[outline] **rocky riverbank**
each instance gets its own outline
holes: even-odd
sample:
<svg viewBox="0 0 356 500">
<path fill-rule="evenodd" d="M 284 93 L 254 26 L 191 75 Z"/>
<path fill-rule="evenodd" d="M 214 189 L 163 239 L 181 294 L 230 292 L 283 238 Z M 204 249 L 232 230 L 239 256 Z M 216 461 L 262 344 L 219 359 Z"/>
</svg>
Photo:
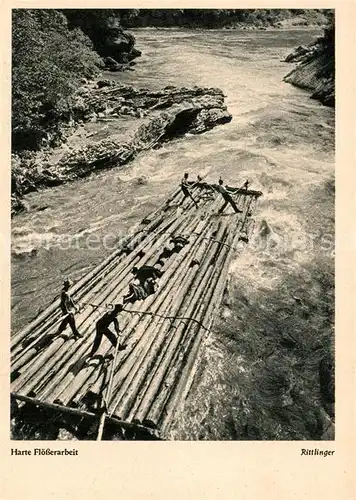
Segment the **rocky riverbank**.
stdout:
<svg viewBox="0 0 356 500">
<path fill-rule="evenodd" d="M 334 41 L 334 26 L 325 29 L 324 37 L 319 38 L 307 46 L 300 46 L 293 52 L 286 57 L 285 62 L 297 63 L 297 66 L 284 77 L 284 81 L 312 92 L 311 98 L 318 100 L 327 106 L 335 107 L 335 64 Z"/>
<path fill-rule="evenodd" d="M 132 33 L 124 31 L 112 11 L 108 10 L 102 11 L 99 9 L 62 9 L 61 12 L 67 18 L 69 29 L 78 28 L 89 37 L 95 50 L 103 60 L 105 67 L 108 71 L 123 71 L 130 68 L 130 64 L 133 60 L 141 55 L 141 51 L 137 50 L 135 46 L 135 38 Z"/>
<path fill-rule="evenodd" d="M 92 84 L 87 84 L 78 90 L 73 108 L 71 122 L 71 133 L 64 145 L 19 157 L 13 154 L 12 163 L 12 184 L 11 211 L 12 215 L 30 208 L 23 197 L 32 191 L 58 185 L 87 176 L 98 170 L 125 165 L 139 153 L 187 133 L 200 134 L 218 125 L 231 121 L 232 117 L 228 111 L 224 102 L 224 94 L 220 89 L 195 87 L 190 88 L 166 87 L 159 91 L 140 89 L 106 80 L 101 80 Z"/>
</svg>

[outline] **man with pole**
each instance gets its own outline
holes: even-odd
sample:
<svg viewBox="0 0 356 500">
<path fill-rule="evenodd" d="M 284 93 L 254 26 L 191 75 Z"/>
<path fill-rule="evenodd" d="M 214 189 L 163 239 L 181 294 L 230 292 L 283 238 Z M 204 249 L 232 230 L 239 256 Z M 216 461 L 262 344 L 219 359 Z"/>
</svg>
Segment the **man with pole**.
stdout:
<svg viewBox="0 0 356 500">
<path fill-rule="evenodd" d="M 61 293 L 60 306 L 64 317 L 60 325 L 57 333 L 60 334 L 65 330 L 68 324 L 69 324 L 76 339 L 81 338 L 82 336 L 77 329 L 75 321 L 74 312 L 78 310 L 78 309 L 74 302 L 69 293 L 69 289 L 72 283 L 69 279 L 66 279 L 63 284 L 63 288 Z"/>
<path fill-rule="evenodd" d="M 222 213 L 228 204 L 230 204 L 236 213 L 242 213 L 242 210 L 238 209 L 237 205 L 236 204 L 231 195 L 226 187 L 224 187 L 222 178 L 220 177 L 218 186 L 216 187 L 217 191 L 221 194 L 224 200 L 224 202 L 223 206 L 219 209 L 218 214 Z"/>
<path fill-rule="evenodd" d="M 189 188 L 188 177 L 189 173 L 185 173 L 183 178 L 181 181 L 181 188 L 184 195 L 184 197 L 180 204 L 182 204 L 187 197 L 191 198 L 197 208 L 198 208 L 198 204 L 196 200 L 193 197 L 191 193 Z"/>
</svg>

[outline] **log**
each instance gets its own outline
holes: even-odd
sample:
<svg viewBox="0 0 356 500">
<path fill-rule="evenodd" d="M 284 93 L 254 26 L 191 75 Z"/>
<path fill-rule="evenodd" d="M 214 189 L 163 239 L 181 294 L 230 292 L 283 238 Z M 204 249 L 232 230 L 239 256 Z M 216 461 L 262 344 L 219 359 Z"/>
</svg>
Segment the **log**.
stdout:
<svg viewBox="0 0 356 500">
<path fill-rule="evenodd" d="M 172 284 L 168 290 L 165 290 L 165 297 L 169 297 L 165 301 L 161 306 L 160 313 L 162 309 L 169 310 L 172 306 L 173 301 L 177 301 L 177 292 L 173 295 L 171 292 L 172 288 Z M 117 376 L 121 378 L 115 380 L 115 386 L 120 388 L 119 393 L 115 394 L 115 399 L 119 400 L 123 391 L 123 387 L 122 383 L 126 375 L 121 373 Z M 187 266 L 189 266 L 189 259 L 187 259 L 186 267 L 181 269 L 181 271 L 178 276 L 177 274 L 176 281 L 179 285 L 179 289 L 184 291 L 184 287 L 182 287 L 182 280 L 181 276 L 186 274 L 187 270 Z M 153 339 L 149 338 L 144 340 L 144 344 L 142 348 L 143 349 L 143 353 L 139 359 L 142 359 L 146 352 L 150 341 L 153 341 Z M 127 371 L 128 374 L 131 371 L 135 360 L 131 359 Z M 112 412 L 113 404 L 114 403 L 110 402 L 110 408 Z M 129 381 L 126 380 L 125 385 L 129 385 Z M 199 239 L 195 243 L 197 246 L 199 243 Z M 133 375 L 133 372 L 130 373 Z"/>
<path fill-rule="evenodd" d="M 17 400 L 36 405 L 42 407 L 57 411 L 58 413 L 62 413 L 80 417 L 84 418 L 97 419 L 98 415 L 94 413 L 90 412 L 67 407 L 59 405 L 40 401 L 34 398 L 31 398 L 20 394 L 12 393 L 12 397 L 13 397 Z M 143 426 L 137 425 L 127 422 L 122 422 L 114 417 L 107 417 L 107 418 L 110 423 L 125 429 L 135 430 L 142 433 L 158 438 L 158 433 L 150 429 Z"/>
<path fill-rule="evenodd" d="M 180 294 L 175 293 L 175 299 L 174 310 L 170 313 L 179 316 L 191 316 L 195 306 L 196 299 L 204 288 L 206 280 L 206 273 L 210 264 L 210 259 L 207 258 L 204 266 L 197 271 L 191 268 L 187 271 L 182 284 Z M 140 384 L 145 376 L 146 379 L 149 374 L 150 368 L 147 370 L 139 367 L 137 370 L 141 372 L 141 376 L 135 378 L 130 390 L 130 396 L 126 398 L 120 406 L 120 412 L 117 414 L 126 418 L 126 413 L 129 409 L 140 388 Z M 186 322 L 180 321 L 181 327 L 176 327 L 177 329 L 174 333 L 172 342 L 174 346 L 178 344 L 180 337 L 186 326 Z M 167 332 L 171 327 L 169 323 L 163 326 L 153 342 L 154 346 L 156 341 L 159 344 L 164 339 Z M 150 367 L 155 360 L 155 349 L 151 348 L 147 358 L 144 358 L 145 363 Z M 161 361 L 159 355 L 156 362 L 159 366 L 159 371 L 166 361 L 167 356 Z M 188 283 L 190 283 L 191 293 L 187 296 L 186 291 Z M 168 350 L 173 348 L 168 343 Z M 127 396 L 125 393 L 122 397 Z M 216 246 L 216 243 L 211 246 Z"/>
<path fill-rule="evenodd" d="M 161 359 L 159 359 L 156 370 L 154 373 L 154 382 L 148 387 L 144 396 L 135 414 L 135 420 L 139 421 L 142 420 L 150 407 L 158 391 L 176 351 L 184 335 L 184 333 L 187 327 L 187 323 L 181 322 L 177 329 Z M 210 258 L 206 260 L 206 261 L 200 273 L 197 274 L 191 286 L 191 293 L 189 299 L 189 304 L 186 297 L 186 309 L 183 309 L 184 316 L 190 317 L 198 307 L 199 301 L 202 295 L 211 278 L 214 277 L 214 268 L 210 263 Z M 212 247 L 217 245 L 216 243 L 212 243 Z M 214 252 L 213 247 L 210 253 Z"/>
<path fill-rule="evenodd" d="M 97 441 L 101 441 L 104 429 L 105 422 L 106 416 L 105 412 L 103 412 L 100 418 L 99 424 L 97 437 L 96 439 Z"/>
<path fill-rule="evenodd" d="M 68 380 L 67 376 L 64 380 L 63 377 L 67 371 L 67 364 L 55 377 L 52 381 L 48 384 L 44 393 L 42 391 L 41 397 L 46 397 L 46 394 L 49 394 L 52 390 L 51 398 L 57 398 L 60 393 L 64 388 L 65 384 Z M 79 358 L 83 355 L 85 351 L 88 351 L 89 347 L 85 345 L 83 349 L 83 343 L 79 349 L 74 358 L 70 358 L 69 362 L 72 364 L 77 362 Z M 61 381 L 61 386 L 55 389 L 54 388 L 58 381 Z M 74 345 L 69 353 L 71 354 L 75 347 Z M 91 316 L 91 320 L 93 323 L 93 313 L 92 312 Z M 145 259 L 149 257 L 148 253 Z M 52 357 L 51 363 L 53 363 L 53 359 Z M 98 317 L 95 315 L 95 319 Z"/>
<path fill-rule="evenodd" d="M 17 370 L 28 360 L 29 356 L 35 356 L 37 352 L 35 348 L 31 345 L 22 352 L 21 356 L 13 362 L 13 371 Z M 114 288 L 118 282 L 124 279 L 129 275 L 131 267 L 133 263 L 131 258 L 131 260 L 128 256 L 123 268 L 120 275 L 116 275 L 116 278 L 114 282 Z M 161 246 L 164 238 L 167 238 L 164 232 L 155 244 L 154 243 L 147 255 L 137 262 L 137 265 L 144 263 L 147 261 L 149 255 L 155 252 L 157 248 Z M 83 322 L 90 313 L 90 310 L 89 313 L 85 315 L 77 315 L 77 321 L 79 328 L 83 323 Z M 97 289 L 93 289 L 88 295 L 84 297 L 86 301 L 89 301 Z M 179 220 L 175 222 L 172 227 L 173 228 L 180 224 Z M 31 354 L 27 354 L 27 356 L 23 357 L 25 353 L 28 353 L 32 348 Z M 105 287 L 105 284 L 99 285 L 99 289 Z M 101 294 L 96 300 L 101 300 Z M 40 339 L 36 338 L 35 344 Z M 109 288 L 105 288 L 105 292 L 107 292 Z M 126 270 L 126 274 L 122 274 L 125 270 Z M 47 330 L 45 333 L 46 334 L 50 333 Z M 111 285 L 110 289 L 112 289 L 113 285 Z M 80 323 L 81 319 L 83 321 Z"/>
</svg>

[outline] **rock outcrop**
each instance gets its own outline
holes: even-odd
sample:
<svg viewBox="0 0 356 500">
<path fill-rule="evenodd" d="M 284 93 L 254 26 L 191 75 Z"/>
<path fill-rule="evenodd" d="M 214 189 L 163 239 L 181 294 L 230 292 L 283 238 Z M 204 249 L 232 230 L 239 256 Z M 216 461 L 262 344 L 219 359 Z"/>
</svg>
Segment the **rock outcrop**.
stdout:
<svg viewBox="0 0 356 500">
<path fill-rule="evenodd" d="M 334 28 L 331 26 L 324 31 L 324 36 L 317 39 L 306 47 L 300 46 L 292 53 L 286 57 L 285 62 L 298 62 L 297 66 L 284 77 L 284 81 L 312 92 L 311 98 L 318 100 L 327 106 L 335 107 L 335 66 L 334 35 Z"/>
<path fill-rule="evenodd" d="M 66 151 L 56 162 L 44 160 L 37 155 L 24 159 L 13 156 L 12 175 L 12 192 L 13 196 L 12 213 L 16 213 L 19 201 L 25 194 L 35 190 L 61 184 L 88 175 L 94 171 L 110 167 L 124 165 L 139 153 L 188 133 L 199 134 L 211 129 L 217 125 L 229 122 L 232 118 L 225 105 L 223 92 L 219 89 L 194 87 L 190 88 L 180 88 L 169 86 L 156 92 L 146 89 L 137 89 L 131 86 L 114 83 L 107 80 L 100 80 L 95 88 L 85 87 L 78 92 L 77 101 L 73 108 L 74 119 L 86 122 L 125 120 L 123 133 L 114 133 L 107 138 L 94 141 L 84 140 L 80 146 Z"/>
<path fill-rule="evenodd" d="M 122 71 L 130 68 L 129 63 L 141 55 L 141 52 L 135 48 L 135 37 L 131 33 L 124 31 L 118 22 L 117 16 L 111 9 L 63 9 L 62 12 L 67 18 L 70 28 L 80 28 L 91 40 L 96 51 L 103 59 L 107 69 L 110 71 Z"/>
<path fill-rule="evenodd" d="M 141 56 L 141 52 L 134 47 L 135 43 L 135 37 L 131 33 L 123 31 L 120 27 L 115 28 L 111 28 L 110 34 L 107 38 L 106 44 L 101 48 L 101 55 L 106 56 L 110 56 L 119 63 L 128 63 L 137 57 Z"/>
<path fill-rule="evenodd" d="M 311 55 L 316 49 L 316 47 L 315 42 L 311 42 L 313 43 L 307 46 L 299 46 L 291 53 L 285 58 L 284 62 L 301 62 L 306 55 Z"/>
</svg>

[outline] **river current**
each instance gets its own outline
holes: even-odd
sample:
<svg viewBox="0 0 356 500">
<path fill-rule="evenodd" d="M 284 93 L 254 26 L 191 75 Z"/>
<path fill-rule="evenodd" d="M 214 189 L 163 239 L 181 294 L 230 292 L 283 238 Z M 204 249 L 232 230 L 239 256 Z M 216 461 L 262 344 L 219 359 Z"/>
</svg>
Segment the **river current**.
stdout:
<svg viewBox="0 0 356 500">
<path fill-rule="evenodd" d="M 266 31 L 250 32 L 229 30 L 193 31 L 145 29 L 136 31 L 137 46 L 142 52 L 133 72 L 118 74 L 115 78 L 138 87 L 158 89 L 166 85 L 219 87 L 224 92 L 228 109 L 234 117 L 231 122 L 198 136 L 186 136 L 140 156 L 123 168 L 109 170 L 82 180 L 30 195 L 30 205 L 44 208 L 16 216 L 12 223 L 12 330 L 16 331 L 32 318 L 59 293 L 63 278 L 67 276 L 77 280 L 112 251 L 117 241 L 160 204 L 177 184 L 183 172 L 206 175 L 207 181 L 216 182 L 220 174 L 229 185 L 240 185 L 249 178 L 251 188 L 263 191 L 263 196 L 257 208 L 254 237 L 244 253 L 232 266 L 232 279 L 238 299 L 234 306 L 265 302 L 265 308 L 269 308 L 268 298 L 282 292 L 283 297 L 312 293 L 314 288 L 313 274 L 319 266 L 332 272 L 333 230 L 334 111 L 309 98 L 310 94 L 281 81 L 293 66 L 282 61 L 294 47 L 311 42 L 319 31 Z M 203 360 L 213 360 L 215 367 L 227 363 L 229 356 L 224 347 L 209 339 Z M 241 313 L 236 328 L 260 328 L 251 320 L 251 307 L 249 312 Z M 187 422 L 182 422 L 180 436 L 191 438 L 187 430 Z M 211 373 L 205 376 L 205 384 L 219 376 Z M 231 321 L 231 312 L 221 309 L 226 321 Z M 240 363 L 235 352 L 234 367 Z M 204 373 L 200 366 L 202 381 L 204 387 Z"/>
</svg>

